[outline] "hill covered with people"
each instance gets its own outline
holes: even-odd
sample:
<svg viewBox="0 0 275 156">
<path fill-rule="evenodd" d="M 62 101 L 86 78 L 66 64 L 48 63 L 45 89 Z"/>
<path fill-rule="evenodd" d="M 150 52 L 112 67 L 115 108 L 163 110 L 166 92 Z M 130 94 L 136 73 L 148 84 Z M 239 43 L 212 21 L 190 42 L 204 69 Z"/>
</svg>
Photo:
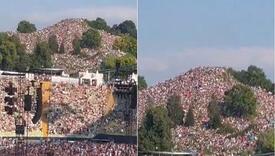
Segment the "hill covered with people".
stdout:
<svg viewBox="0 0 275 156">
<path fill-rule="evenodd" d="M 198 153 L 214 155 L 244 154 L 258 152 L 271 152 L 274 148 L 274 142 L 261 138 L 271 130 L 274 124 L 274 95 L 271 90 L 268 90 L 257 83 L 252 84 L 243 83 L 252 81 L 240 81 L 236 75 L 232 74 L 232 69 L 221 67 L 198 67 L 192 69 L 185 73 L 145 89 L 140 90 L 138 96 L 138 112 L 139 134 L 139 150 L 148 151 L 193 151 Z M 263 140 L 268 147 L 260 147 L 260 140 Z M 246 79 L 256 80 L 258 78 L 252 75 Z M 263 72 L 260 68 L 255 67 L 255 76 L 257 71 Z M 270 81 L 264 76 L 263 81 Z M 251 72 L 252 68 L 250 66 L 247 72 Z"/>
<path fill-rule="evenodd" d="M 124 21 L 120 24 L 116 24 L 110 27 L 104 19 L 100 18 L 93 20 L 81 19 L 65 19 L 51 26 L 46 27 L 40 30 L 37 30 L 34 24 L 24 20 L 18 23 L 17 31 L 13 32 L 0 32 L 0 67 L 2 70 L 25 71 L 28 69 L 47 67 L 62 68 L 69 74 L 74 74 L 79 71 L 83 71 L 87 69 L 91 69 L 95 70 L 100 69 L 104 70 L 104 68 L 110 64 L 116 64 L 113 62 L 109 63 L 106 59 L 110 60 L 110 56 L 113 60 L 135 60 L 128 63 L 131 65 L 136 63 L 136 28 L 135 23 L 129 20 Z M 109 64 L 105 65 L 107 61 Z"/>
</svg>

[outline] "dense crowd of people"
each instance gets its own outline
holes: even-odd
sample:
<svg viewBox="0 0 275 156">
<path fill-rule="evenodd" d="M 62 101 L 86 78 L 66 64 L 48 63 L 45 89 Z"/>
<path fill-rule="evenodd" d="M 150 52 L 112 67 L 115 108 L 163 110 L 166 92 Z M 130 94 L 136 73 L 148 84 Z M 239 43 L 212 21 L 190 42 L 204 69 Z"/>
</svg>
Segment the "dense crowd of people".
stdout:
<svg viewBox="0 0 275 156">
<path fill-rule="evenodd" d="M 76 37 L 81 37 L 82 33 L 86 32 L 88 29 L 88 25 L 86 24 L 84 19 L 66 19 L 59 22 L 52 26 L 47 27 L 41 30 L 36 31 L 31 33 L 8 32 L 9 35 L 14 35 L 18 37 L 21 43 L 21 44 L 25 45 L 26 51 L 28 53 L 32 53 L 32 52 L 36 45 L 39 41 L 48 41 L 49 36 L 54 35 L 58 38 L 57 39 L 58 45 L 64 44 L 64 48 L 66 52 L 69 52 L 73 50 L 72 42 L 75 38 Z"/>
<path fill-rule="evenodd" d="M 12 82 L 14 87 L 18 86 L 20 83 L 20 79 L 17 77 L 11 76 L 13 77 L 5 76 L 1 76 L 0 81 L 0 112 L 1 110 L 0 116 L 2 120 L 1 119 L 0 130 L 1 132 L 5 132 L 14 131 L 15 129 L 15 121 L 14 117 L 18 114 L 16 113 L 15 113 L 12 115 L 8 115 L 4 110 L 4 99 L 6 95 L 5 88 L 6 87 L 9 85 L 9 82 Z M 26 79 L 22 79 L 21 83 L 22 85 L 22 90 L 25 90 L 27 85 L 31 85 L 31 82 L 27 81 Z M 16 109 L 18 110 L 23 109 L 22 101 L 17 105 Z M 30 115 L 35 115 L 32 113 L 30 113 Z M 31 127 L 34 125 L 30 125 Z M 28 120 L 31 121 L 31 119 Z M 19 92 L 19 87 L 18 90 Z"/>
<path fill-rule="evenodd" d="M 110 87 L 106 85 L 98 86 L 99 87 L 93 86 L 64 83 L 53 83 L 50 96 L 49 107 L 46 111 L 49 125 L 49 136 L 57 136 L 83 135 L 92 137 L 97 133 L 116 133 L 125 134 L 128 126 L 124 120 L 125 101 L 117 99 L 117 102 L 112 100 L 113 96 Z M 19 77 L 0 76 L 0 81 L 1 86 L 0 94 L 1 112 L 0 117 L 5 120 L 1 120 L 0 129 L 0 133 L 14 133 L 15 127 L 15 118 L 20 113 L 16 112 L 12 115 L 8 115 L 4 110 L 4 98 L 6 94 L 4 90 L 10 81 L 14 82 L 14 86 L 19 89 Z M 29 113 L 23 112 L 23 101 L 20 105 L 16 104 L 17 110 L 21 110 L 21 116 L 23 116 L 27 123 L 29 134 L 40 132 L 41 121 L 35 124 L 32 123 L 32 119 L 35 113 L 35 104 L 33 104 L 32 109 Z M 22 90 L 25 90 L 27 86 L 32 84 L 26 79 L 22 79 Z M 131 125 L 136 125 L 134 120 L 136 112 L 133 112 Z M 134 132 L 136 127 L 131 130 Z M 40 80 L 44 78 L 39 77 Z M 114 103 L 118 103 L 115 106 Z"/>
<path fill-rule="evenodd" d="M 108 55 L 121 56 L 125 55 L 125 53 L 117 50 L 114 50 L 112 47 L 114 41 L 118 38 L 120 37 L 112 35 L 111 34 L 104 31 L 100 31 L 100 36 L 101 34 L 102 40 L 101 47 L 97 49 L 91 49 L 85 48 L 81 49 L 81 55 L 85 55 L 85 57 L 80 57 L 77 55 L 72 55 L 71 53 L 59 54 L 54 54 L 53 58 L 54 66 L 55 67 L 66 69 L 65 70 L 66 73 L 76 73 L 80 71 L 84 71 L 88 69 L 97 69 L 101 66 L 100 65 L 104 58 Z"/>
<path fill-rule="evenodd" d="M 178 126 L 178 127 L 172 130 L 176 150 L 194 150 L 198 152 L 208 151 L 220 155 L 236 154 L 241 152 L 241 151 L 254 149 L 257 138 L 257 135 L 262 132 L 271 127 L 274 120 L 274 109 L 273 104 L 275 99 L 273 95 L 260 88 L 254 87 L 250 87 L 253 91 L 257 99 L 258 104 L 257 109 L 257 115 L 254 121 L 245 118 L 223 117 L 221 122 L 224 124 L 228 124 L 238 131 L 243 131 L 252 125 L 256 125 L 255 129 L 248 130 L 244 135 L 229 137 L 231 134 L 221 134 L 217 133 L 217 130 L 209 129 L 204 124 L 209 120 L 208 116 L 207 107 L 209 103 L 212 99 L 213 95 L 221 102 L 223 101 L 224 93 L 235 85 L 239 83 L 228 73 L 226 68 L 216 67 L 199 67 L 190 70 L 186 73 L 156 85 L 147 89 L 139 91 L 138 100 L 138 121 L 140 126 L 146 110 L 151 105 L 166 105 L 167 99 L 170 96 L 175 94 L 180 96 L 183 111 L 187 112 L 190 106 L 192 106 L 195 120 L 195 125 L 191 127 Z"/>
<path fill-rule="evenodd" d="M 50 134 L 61 134 L 59 135 L 70 134 L 81 133 L 87 134 L 90 130 L 88 126 L 95 122 L 105 115 L 105 109 L 107 105 L 106 100 L 108 89 L 106 86 L 99 87 L 85 86 L 86 85 L 81 86 L 77 85 L 65 84 L 59 83 L 61 84 L 54 84 L 52 91 L 52 95 L 50 101 L 50 106 L 48 115 L 48 119 L 50 124 Z"/>
<path fill-rule="evenodd" d="M 0 149 L 1 155 L 5 156 L 25 154 L 29 156 L 45 156 L 49 155 L 54 156 L 107 156 L 135 156 L 137 152 L 137 146 L 133 144 L 128 144 L 109 142 L 95 142 L 86 140 L 80 141 L 70 141 L 62 139 L 62 140 L 57 139 L 53 139 L 45 141 L 36 140 L 35 142 L 31 140 L 27 142 L 25 141 L 20 141 L 17 139 L 6 138 L 1 140 Z"/>
<path fill-rule="evenodd" d="M 104 31 L 99 30 L 101 37 L 101 44 L 100 48 L 96 49 L 91 49 L 85 48 L 81 49 L 82 56 L 86 57 L 80 57 L 77 55 L 72 55 L 73 49 L 73 39 L 77 38 L 81 39 L 82 34 L 87 31 L 89 27 L 84 19 L 66 19 L 59 22 L 52 26 L 47 27 L 41 30 L 30 33 L 7 32 L 9 36 L 17 36 L 19 39 L 21 44 L 24 45 L 27 53 L 32 53 L 35 47 L 38 42 L 44 41 L 48 42 L 49 36 L 56 36 L 58 46 L 60 47 L 64 43 L 64 48 L 65 54 L 59 54 L 55 51 L 52 58 L 54 67 L 66 69 L 65 70 L 66 73 L 72 74 L 89 69 L 97 69 L 101 63 L 103 58 L 107 55 L 112 54 L 110 55 L 121 56 L 125 54 L 125 53 L 118 50 L 114 50 L 112 47 L 113 43 L 119 36 L 116 36 Z"/>
</svg>

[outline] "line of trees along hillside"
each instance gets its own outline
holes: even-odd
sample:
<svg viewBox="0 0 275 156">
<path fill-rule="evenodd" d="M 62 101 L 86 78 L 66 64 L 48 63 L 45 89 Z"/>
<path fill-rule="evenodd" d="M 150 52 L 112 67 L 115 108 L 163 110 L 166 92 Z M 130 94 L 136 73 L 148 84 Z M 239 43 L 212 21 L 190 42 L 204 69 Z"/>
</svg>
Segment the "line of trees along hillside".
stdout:
<svg viewBox="0 0 275 156">
<path fill-rule="evenodd" d="M 230 67 L 228 71 L 239 81 L 250 86 L 259 86 L 262 88 L 267 89 L 265 90 L 272 92 L 274 95 L 274 85 L 266 76 L 263 70 L 257 66 L 251 65 L 245 70 L 237 71 L 231 68 Z"/>
<path fill-rule="evenodd" d="M 111 27 L 109 26 L 105 20 L 105 19 L 99 17 L 95 19 L 97 20 L 91 20 L 93 21 L 86 20 L 86 21 L 90 27 L 95 28 L 93 29 L 103 30 L 115 35 L 128 35 L 136 39 L 137 37 L 137 31 L 136 26 L 134 22 L 130 20 L 126 20 L 119 24 L 115 24 Z"/>
<path fill-rule="evenodd" d="M 44 67 L 50 67 L 52 66 L 51 57 L 51 50 L 47 42 L 42 42 L 38 44 L 37 45 L 35 49 L 33 54 L 27 54 L 25 51 L 24 46 L 20 44 L 19 39 L 14 36 L 9 36 L 5 33 L 0 33 L 0 67 L 2 70 L 21 71 L 25 71 L 28 69 Z"/>
<path fill-rule="evenodd" d="M 36 31 L 37 30 L 35 25 L 29 22 L 30 21 L 23 20 L 19 22 L 17 29 L 18 32 L 23 33 L 31 33 Z"/>
<path fill-rule="evenodd" d="M 87 24 L 92 28 L 85 33 L 84 33 L 81 39 L 77 38 L 75 38 L 73 42 L 74 54 L 78 55 L 81 54 L 81 48 L 96 48 L 100 47 L 101 36 L 100 35 L 98 31 L 99 30 L 103 30 L 112 34 L 121 36 L 121 38 L 116 39 L 113 45 L 113 49 L 122 51 L 126 53 L 126 55 L 122 57 L 119 57 L 111 55 L 104 58 L 100 67 L 101 70 L 107 70 L 105 69 L 115 70 L 115 63 L 120 62 L 122 68 L 132 67 L 136 67 L 137 49 L 137 31 L 135 23 L 129 20 L 127 20 L 123 22 L 118 25 L 113 25 L 113 27 L 110 27 L 105 20 L 105 19 L 99 17 L 95 19 L 97 20 L 91 20 L 93 21 L 86 20 Z"/>
<path fill-rule="evenodd" d="M 139 74 L 138 79 L 138 90 L 142 90 L 147 88 L 147 83 L 144 76 L 140 76 Z"/>
<path fill-rule="evenodd" d="M 134 22 L 130 20 L 127 20 L 117 25 L 118 24 L 116 24 L 111 27 L 109 26 L 105 20 L 105 19 L 99 17 L 95 20 L 91 20 L 93 21 L 86 20 L 86 21 L 91 28 L 99 30 L 103 30 L 112 34 L 121 36 L 121 38 L 116 39 L 113 45 L 113 49 L 122 51 L 126 53 L 126 55 L 122 57 L 113 56 L 113 55 L 106 57 L 103 61 L 101 65 L 101 70 L 105 70 L 107 69 L 114 70 L 115 68 L 115 64 L 118 62 L 122 63 L 121 64 L 121 68 L 134 67 L 136 67 L 137 49 L 137 31 L 136 26 Z M 79 45 L 77 41 L 75 43 L 76 54 L 78 50 L 79 52 L 78 44 Z"/>
<path fill-rule="evenodd" d="M 112 56 L 106 57 L 101 66 L 101 70 L 103 67 L 104 69 L 109 68 L 113 69 L 115 68 L 114 64 L 118 61 L 122 62 L 122 66 L 136 66 L 137 48 L 136 34 L 137 34 L 135 23 L 129 20 L 124 21 L 118 25 L 114 25 L 113 27 L 108 26 L 105 20 L 101 18 L 97 18 L 96 20 L 91 21 L 85 20 L 91 28 L 86 32 L 85 32 L 81 38 L 74 38 L 76 39 L 72 42 L 74 50 L 73 54 L 77 55 L 81 55 L 81 48 L 91 48 L 95 49 L 101 46 L 101 36 L 98 30 L 103 30 L 115 35 L 119 35 L 122 37 L 116 40 L 113 47 L 114 49 L 119 50 L 126 52 L 127 56 L 120 57 Z M 57 40 L 57 38 L 54 34 L 50 35 L 48 41 L 44 42 L 38 43 L 32 54 L 27 54 L 23 45 L 21 45 L 19 39 L 14 36 L 9 36 L 5 33 L 0 33 L 0 69 L 5 70 L 25 71 L 28 69 L 43 67 L 51 67 L 53 63 L 52 64 L 51 55 L 54 53 L 65 53 L 64 42 L 59 47 Z M 17 31 L 21 33 L 31 33 L 37 30 L 34 24 L 25 20 L 23 20 L 18 23 Z"/>
</svg>

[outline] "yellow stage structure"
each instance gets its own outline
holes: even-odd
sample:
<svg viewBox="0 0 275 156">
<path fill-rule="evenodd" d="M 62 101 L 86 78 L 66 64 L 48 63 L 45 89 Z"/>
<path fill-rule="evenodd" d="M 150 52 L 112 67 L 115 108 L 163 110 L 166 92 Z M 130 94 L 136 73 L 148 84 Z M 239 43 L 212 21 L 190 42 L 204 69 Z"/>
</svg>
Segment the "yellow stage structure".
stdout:
<svg viewBox="0 0 275 156">
<path fill-rule="evenodd" d="M 106 105 L 105 109 L 103 111 L 104 116 L 108 114 L 109 112 L 113 111 L 113 110 L 115 106 L 115 98 L 114 97 L 111 89 L 108 89 Z"/>
<path fill-rule="evenodd" d="M 51 81 L 42 81 L 40 84 L 40 85 L 42 92 L 42 106 L 41 123 L 41 130 L 42 130 L 41 132 L 43 137 L 48 137 L 49 130 L 49 126 L 48 122 L 47 113 L 49 109 L 50 103 L 50 99 L 52 87 L 52 85 Z"/>
</svg>

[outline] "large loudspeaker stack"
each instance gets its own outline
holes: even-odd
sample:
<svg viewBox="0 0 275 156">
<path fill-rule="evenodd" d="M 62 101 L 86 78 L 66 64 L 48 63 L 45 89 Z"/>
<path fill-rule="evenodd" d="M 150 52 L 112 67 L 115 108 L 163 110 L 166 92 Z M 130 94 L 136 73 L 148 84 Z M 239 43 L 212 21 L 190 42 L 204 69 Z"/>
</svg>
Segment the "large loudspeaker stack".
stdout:
<svg viewBox="0 0 275 156">
<path fill-rule="evenodd" d="M 24 110 L 27 111 L 31 111 L 32 101 L 32 96 L 30 95 L 25 95 L 24 98 Z"/>
<path fill-rule="evenodd" d="M 118 61 L 116 61 L 116 67 L 115 74 L 115 78 L 119 78 L 118 77 L 120 70 L 120 62 Z"/>
<path fill-rule="evenodd" d="M 132 87 L 131 96 L 131 103 L 130 108 L 132 109 L 136 109 L 137 105 L 137 85 L 133 85 Z"/>
<path fill-rule="evenodd" d="M 13 86 L 12 82 L 9 82 L 9 86 L 7 87 L 5 87 L 5 91 L 7 94 L 4 99 L 4 104 L 5 102 L 4 109 L 8 115 L 13 115 L 13 113 L 16 109 L 15 104 L 16 100 L 15 93 L 17 92 L 17 88 L 13 87 Z"/>
<path fill-rule="evenodd" d="M 32 119 L 33 124 L 35 124 L 40 120 L 42 112 L 42 88 L 37 88 L 37 96 L 36 103 L 36 107 L 35 111 L 36 110 L 35 114 Z"/>
<path fill-rule="evenodd" d="M 24 135 L 25 131 L 25 126 L 23 125 L 16 125 L 16 130 L 15 131 L 16 135 Z"/>
<path fill-rule="evenodd" d="M 16 117 L 15 122 L 16 127 L 15 131 L 16 135 L 24 135 L 25 132 L 26 122 L 20 115 L 20 117 Z"/>
</svg>

